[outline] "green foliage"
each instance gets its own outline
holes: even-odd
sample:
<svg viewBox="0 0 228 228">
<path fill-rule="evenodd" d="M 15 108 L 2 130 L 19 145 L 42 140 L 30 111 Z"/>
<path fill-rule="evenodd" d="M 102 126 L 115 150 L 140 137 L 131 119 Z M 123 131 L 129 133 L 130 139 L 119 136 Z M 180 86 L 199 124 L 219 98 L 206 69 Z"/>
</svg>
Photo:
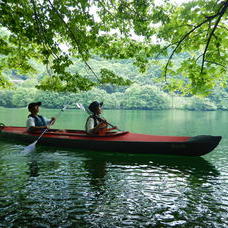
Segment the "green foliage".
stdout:
<svg viewBox="0 0 228 228">
<path fill-rule="evenodd" d="M 34 97 L 36 100 L 36 89 L 32 89 L 18 88 L 19 89 L 11 90 L 4 90 L 0 91 L 0 98 L 1 96 L 0 102 L 0 106 L 9 107 L 23 107 L 27 106 L 27 104 L 33 101 L 34 101 Z"/>
<path fill-rule="evenodd" d="M 122 107 L 126 109 L 151 109 L 155 110 L 168 109 L 169 107 L 169 103 L 168 96 L 158 88 L 154 86 L 144 86 L 134 85 L 127 89 L 122 100 Z"/>
<path fill-rule="evenodd" d="M 172 15 L 168 23 L 159 28 L 159 37 L 163 38 L 170 43 L 167 47 L 172 47 L 172 51 L 169 57 L 169 59 L 164 69 L 164 76 L 181 74 L 185 79 L 185 83 L 189 85 L 188 88 L 191 93 L 196 94 L 198 93 L 206 95 L 216 86 L 219 81 L 225 83 L 224 79 L 227 77 L 227 66 L 223 63 L 227 62 L 228 55 L 226 47 L 228 31 L 226 21 L 228 2 L 226 1 L 191 1 L 180 6 L 181 7 L 172 8 Z M 190 56 L 182 60 L 179 66 L 172 66 L 170 61 L 175 55 L 177 53 L 184 52 L 182 51 L 188 52 Z"/>
<path fill-rule="evenodd" d="M 194 97 L 192 98 L 190 103 L 186 104 L 184 108 L 188 110 L 201 111 L 213 111 L 217 109 L 216 105 L 213 103 L 208 99 L 204 99 L 196 97 Z"/>
<path fill-rule="evenodd" d="M 155 86 L 141 86 L 134 84 L 125 91 L 125 93 L 115 93 L 109 94 L 105 91 L 97 88 L 84 92 L 76 94 L 72 93 L 63 93 L 44 91 L 34 89 L 20 88 L 14 91 L 7 90 L 1 91 L 0 95 L 3 99 L 0 104 L 1 106 L 10 107 L 25 107 L 29 103 L 35 101 L 42 101 L 43 107 L 52 108 L 60 108 L 67 104 L 69 107 L 76 108 L 76 102 L 82 103 L 88 106 L 93 100 L 104 101 L 104 109 L 114 109 L 118 108 L 129 109 L 154 109 L 156 110 L 161 109 L 165 109 L 169 108 L 169 101 L 168 97 Z M 143 92 L 146 91 L 146 94 Z"/>
<path fill-rule="evenodd" d="M 128 86 L 132 84 L 131 80 L 125 79 L 117 75 L 111 71 L 106 69 L 101 69 L 101 77 L 100 82 L 103 84 L 105 84 L 109 83 L 121 86 Z"/>
<path fill-rule="evenodd" d="M 14 1 L 0 1 L 0 71 L 15 70 L 20 74 L 32 75 L 36 74 L 36 69 L 30 61 L 34 59 L 48 66 L 52 72 L 49 77 L 39 82 L 38 88 L 63 92 L 68 91 L 75 92 L 88 90 L 95 86 L 99 86 L 102 82 L 109 83 L 114 83 L 118 85 L 129 84 L 128 78 L 122 78 L 115 72 L 110 69 L 100 72 L 89 65 L 89 59 L 95 54 L 107 59 L 131 59 L 141 72 L 146 72 L 154 58 L 159 57 L 163 66 L 163 77 L 168 78 L 174 78 L 172 86 L 179 90 L 188 88 L 189 93 L 196 93 L 207 94 L 219 83 L 226 84 L 227 68 L 225 64 L 228 56 L 227 49 L 228 41 L 226 20 L 228 4 L 228 0 L 212 0 L 204 1 L 200 0 L 190 1 L 181 5 L 173 5 L 170 0 L 157 5 L 155 0 L 128 1 L 116 0 L 108 1 L 104 0 L 94 1 L 81 0 L 75 1 L 67 1 L 63 0 L 53 1 L 18 0 Z M 80 59 L 89 72 L 85 74 L 70 71 L 74 58 Z M 187 53 L 185 57 L 177 64 L 171 64 L 176 54 Z M 0 87 L 9 87 L 5 80 L 1 79 Z M 184 81 L 184 88 L 180 85 L 179 80 Z M 64 44 L 67 49 L 63 49 Z"/>
<path fill-rule="evenodd" d="M 7 89 L 5 88 L 10 88 L 14 85 L 6 79 L 3 75 L 0 75 L 0 88 Z"/>
<path fill-rule="evenodd" d="M 0 98 L 1 96 L 0 102 L 0 106 L 9 107 L 14 107 L 13 102 L 12 104 L 12 99 L 14 92 L 13 90 L 0 90 Z"/>
<path fill-rule="evenodd" d="M 76 73 L 77 74 L 71 74 L 66 72 L 62 75 L 49 77 L 46 77 L 42 80 L 40 85 L 36 86 L 39 89 L 52 91 L 65 92 L 74 92 L 76 93 L 80 91 L 85 91 L 91 89 L 95 84 L 95 83 L 88 79 L 83 77 Z"/>
<path fill-rule="evenodd" d="M 12 97 L 12 105 L 16 107 L 24 107 L 28 105 L 28 103 L 34 102 L 33 101 L 33 100 L 36 94 L 36 90 L 34 89 L 21 89 L 17 91 L 16 90 Z"/>
<path fill-rule="evenodd" d="M 217 105 L 218 109 L 223 110 L 228 110 L 228 94 L 226 90 L 219 87 L 217 87 L 213 92 L 209 97 L 211 101 L 212 101 Z"/>
<path fill-rule="evenodd" d="M 37 65 L 36 68 L 41 70 L 40 74 L 36 77 L 27 79 L 25 76 L 17 74 L 17 72 L 8 72 L 7 77 L 14 79 L 17 83 L 15 90 L 9 91 L 2 91 L 0 94 L 1 97 L 0 106 L 11 107 L 19 107 L 26 106 L 30 100 L 35 101 L 41 100 L 44 107 L 53 108 L 60 108 L 67 103 L 70 107 L 75 108 L 75 103 L 78 102 L 88 104 L 94 100 L 104 101 L 106 109 L 112 109 L 163 109 L 170 108 L 183 109 L 198 110 L 200 109 L 207 110 L 211 108 L 204 108 L 204 105 L 199 106 L 197 102 L 192 102 L 191 94 L 189 94 L 190 89 L 184 81 L 173 78 L 167 78 L 168 83 L 161 83 L 156 80 L 161 72 L 156 66 L 150 66 L 148 74 L 144 74 L 140 77 L 131 70 L 135 68 L 132 65 L 132 61 L 126 60 L 113 61 L 115 60 L 108 61 L 95 57 L 90 63 L 99 71 L 105 67 L 111 69 L 114 73 L 120 72 L 123 77 L 132 79 L 130 81 L 136 81 L 133 85 L 127 86 L 116 86 L 109 84 L 104 84 L 98 88 L 94 88 L 90 91 L 80 92 L 77 93 L 64 91 L 60 93 L 54 90 L 55 86 L 52 82 L 51 86 L 53 87 L 53 92 L 36 90 L 35 93 L 30 94 L 31 89 L 29 88 L 36 86 L 38 82 L 44 75 L 43 70 L 46 70 Z M 208 97 L 217 110 L 228 110 L 228 90 L 218 86 Z M 80 62 L 76 61 L 70 70 L 72 74 L 78 72 L 83 75 L 83 68 Z M 177 97 L 180 93 L 179 88 L 184 87 L 187 97 Z M 158 96 L 165 101 L 164 103 L 158 102 L 155 98 Z M 201 99 L 201 104 L 209 101 Z M 165 88 L 167 93 L 165 93 L 160 90 Z M 60 83 L 64 83 L 61 80 Z"/>
<path fill-rule="evenodd" d="M 107 93 L 106 91 L 98 88 L 94 88 L 88 91 L 78 93 L 62 92 L 64 93 L 45 91 L 21 87 L 20 86 L 13 90 L 0 90 L 0 106 L 9 107 L 25 107 L 28 103 L 36 101 L 42 101 L 43 107 L 50 108 L 61 108 L 67 104 L 69 109 L 70 108 L 76 109 L 76 102 L 88 105 L 94 100 L 103 101 L 105 109 L 139 109 L 162 110 L 171 108 L 198 111 L 228 110 L 228 91 L 219 89 L 214 91 L 208 98 L 190 97 L 181 97 L 174 93 L 168 94 L 161 91 L 159 87 L 148 85 L 140 85 L 135 83 L 126 90 L 122 92 Z"/>
</svg>

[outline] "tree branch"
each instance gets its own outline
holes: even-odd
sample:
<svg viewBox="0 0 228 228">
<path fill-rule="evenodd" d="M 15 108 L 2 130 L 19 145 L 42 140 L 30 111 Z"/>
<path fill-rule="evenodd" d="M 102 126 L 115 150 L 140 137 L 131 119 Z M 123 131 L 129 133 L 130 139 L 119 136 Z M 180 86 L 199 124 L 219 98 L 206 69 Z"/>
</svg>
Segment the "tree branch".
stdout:
<svg viewBox="0 0 228 228">
<path fill-rule="evenodd" d="M 198 56 L 195 61 L 197 64 L 198 59 L 201 57 L 202 57 L 203 54 L 202 54 Z"/>
<path fill-rule="evenodd" d="M 163 48 L 162 49 L 156 56 L 155 58 L 158 58 L 161 54 L 163 51 L 172 46 L 178 43 L 178 41 L 173 43 L 172 43 L 168 45 Z M 183 25 L 175 27 L 176 28 L 188 26 L 188 27 L 192 27 L 192 25 L 188 24 L 184 25 Z"/>
<path fill-rule="evenodd" d="M 217 27 L 222 28 L 228 31 L 228 27 L 227 29 L 225 26 L 218 25 Z"/>
<path fill-rule="evenodd" d="M 206 16 L 206 20 L 202 21 L 201 23 L 197 25 L 183 36 L 182 37 L 177 43 L 176 47 L 174 49 L 169 57 L 169 58 L 165 66 L 164 74 L 165 78 L 166 78 L 168 67 L 171 60 L 173 56 L 179 47 L 186 38 L 197 29 L 203 25 L 204 24 L 210 21 L 218 16 L 219 16 L 216 21 L 216 23 L 214 27 L 213 28 L 212 32 L 211 32 L 207 43 L 203 54 L 203 62 L 201 68 L 201 72 L 202 72 L 204 60 L 205 60 L 205 55 L 207 51 L 208 46 L 210 42 L 210 40 L 221 18 L 225 12 L 228 6 L 228 0 L 226 0 L 222 6 L 219 9 L 217 13 L 217 14 L 210 16 Z"/>
<path fill-rule="evenodd" d="M 97 0 L 98 4 L 99 2 L 100 4 L 106 12 L 107 12 L 111 15 L 113 16 L 113 15 L 106 7 L 103 3 L 102 1 L 98 0 Z"/>
<path fill-rule="evenodd" d="M 212 20 L 208 18 L 208 19 L 205 20 L 196 26 L 191 30 L 187 33 L 178 41 L 176 46 L 169 57 L 169 58 L 165 66 L 165 70 L 164 75 L 166 79 L 167 69 L 168 71 L 168 66 L 174 54 L 184 40 L 193 32 L 204 24 L 210 20 Z"/>
<path fill-rule="evenodd" d="M 211 39 L 217 27 L 220 20 L 226 11 L 226 10 L 228 7 L 228 0 L 224 3 L 224 5 L 220 12 L 218 12 L 219 17 L 218 17 L 212 30 L 209 35 L 205 48 L 203 54 L 202 62 L 201 67 L 201 75 L 203 72 L 204 64 L 206 56 L 206 53 L 208 49 Z"/>
<path fill-rule="evenodd" d="M 213 61 L 207 60 L 206 60 L 204 61 L 210 63 L 221 66 L 224 68 L 225 68 L 227 67 L 219 63 Z"/>
<path fill-rule="evenodd" d="M 178 43 L 179 42 L 175 42 L 173 43 L 172 43 L 168 45 L 163 48 L 162 49 L 156 56 L 155 58 L 157 59 L 161 54 L 163 51 L 174 45 Z"/>
<path fill-rule="evenodd" d="M 42 23 L 39 18 L 38 12 L 37 11 L 37 7 L 34 0 L 30 0 L 33 6 L 33 10 L 35 18 L 35 21 L 37 25 L 38 30 L 40 31 L 40 36 L 41 34 L 44 39 L 44 43 L 42 38 L 41 40 L 45 49 L 48 50 L 48 48 L 51 52 L 51 56 L 52 55 L 54 59 L 59 58 L 59 56 L 54 53 L 53 53 L 51 45 L 50 46 L 49 41 L 46 36 L 46 30 L 42 24 Z M 47 44 L 48 46 L 48 47 L 46 46 Z"/>
<path fill-rule="evenodd" d="M 83 52 L 80 47 L 79 41 L 78 40 L 75 36 L 73 32 L 66 22 L 64 20 L 57 9 L 55 7 L 51 2 L 50 0 L 48 0 L 48 1 L 52 8 L 56 13 L 57 15 L 63 23 L 71 35 L 71 36 L 75 42 L 77 46 L 79 54 L 81 55 L 83 61 L 90 71 L 91 71 L 98 81 L 99 83 L 100 81 L 98 77 L 91 67 L 86 60 L 85 56 L 84 56 Z"/>
<path fill-rule="evenodd" d="M 220 51 L 220 44 L 218 40 L 218 38 L 214 33 L 213 35 L 217 41 L 215 44 L 217 48 L 218 54 L 220 56 L 221 56 Z"/>
</svg>

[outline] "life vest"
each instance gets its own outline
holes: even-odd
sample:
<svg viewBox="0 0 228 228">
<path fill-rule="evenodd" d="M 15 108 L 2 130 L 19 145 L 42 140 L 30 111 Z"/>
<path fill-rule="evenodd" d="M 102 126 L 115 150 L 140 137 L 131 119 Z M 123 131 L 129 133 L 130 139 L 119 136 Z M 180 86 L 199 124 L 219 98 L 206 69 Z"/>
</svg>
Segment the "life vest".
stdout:
<svg viewBox="0 0 228 228">
<path fill-rule="evenodd" d="M 27 117 L 32 117 L 34 119 L 35 125 L 36 126 L 46 126 L 46 123 L 43 117 L 40 115 L 32 116 L 34 115 L 30 115 Z"/>
<path fill-rule="evenodd" d="M 94 129 L 99 123 L 99 121 L 100 123 L 102 119 L 99 117 L 95 115 L 91 115 L 87 118 L 86 125 L 87 125 L 88 120 L 91 118 L 93 118 L 94 122 Z M 105 135 L 106 134 L 106 130 L 107 126 L 108 125 L 104 124 L 104 127 L 100 129 L 99 128 L 98 135 Z"/>
<path fill-rule="evenodd" d="M 90 115 L 87 119 L 86 124 L 86 126 L 88 121 L 91 117 L 94 121 L 94 126 L 95 128 L 98 124 L 98 120 L 96 116 L 95 115 Z"/>
</svg>

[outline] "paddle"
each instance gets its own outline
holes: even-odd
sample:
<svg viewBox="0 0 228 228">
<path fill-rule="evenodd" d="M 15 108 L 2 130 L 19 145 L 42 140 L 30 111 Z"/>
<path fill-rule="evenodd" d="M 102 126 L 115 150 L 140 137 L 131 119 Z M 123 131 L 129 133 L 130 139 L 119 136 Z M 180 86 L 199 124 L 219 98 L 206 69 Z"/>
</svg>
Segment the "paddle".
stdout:
<svg viewBox="0 0 228 228">
<path fill-rule="evenodd" d="M 78 103 L 76 103 L 76 106 L 80 109 L 86 112 L 90 115 L 93 114 L 89 111 L 91 110 L 88 110 L 88 108 L 86 108 L 82 105 L 84 104 Z M 117 130 L 122 131 L 118 128 L 115 127 L 117 126 L 115 126 L 110 123 L 106 121 L 105 121 L 108 125 L 114 128 L 114 126 Z"/>
<path fill-rule="evenodd" d="M 47 127 L 41 134 L 37 139 L 36 141 L 35 141 L 31 144 L 25 147 L 23 151 L 20 152 L 26 154 L 31 152 L 35 150 L 36 145 L 40 138 L 48 131 L 50 126 L 52 125 L 52 120 L 49 125 Z M 60 115 L 67 107 L 66 104 L 59 112 L 56 116 L 56 120 Z"/>
</svg>

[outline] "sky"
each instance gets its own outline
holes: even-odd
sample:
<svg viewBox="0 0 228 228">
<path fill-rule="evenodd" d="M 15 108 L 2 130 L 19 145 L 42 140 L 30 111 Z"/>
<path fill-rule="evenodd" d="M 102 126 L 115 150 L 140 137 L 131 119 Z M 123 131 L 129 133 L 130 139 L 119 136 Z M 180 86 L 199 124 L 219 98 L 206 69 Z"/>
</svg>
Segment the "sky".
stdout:
<svg viewBox="0 0 228 228">
<path fill-rule="evenodd" d="M 170 0 L 170 2 L 177 4 L 181 4 L 182 3 L 192 1 L 190 0 Z M 155 0 L 155 3 L 159 5 L 159 3 L 160 5 L 162 1 L 160 0 Z"/>
</svg>

